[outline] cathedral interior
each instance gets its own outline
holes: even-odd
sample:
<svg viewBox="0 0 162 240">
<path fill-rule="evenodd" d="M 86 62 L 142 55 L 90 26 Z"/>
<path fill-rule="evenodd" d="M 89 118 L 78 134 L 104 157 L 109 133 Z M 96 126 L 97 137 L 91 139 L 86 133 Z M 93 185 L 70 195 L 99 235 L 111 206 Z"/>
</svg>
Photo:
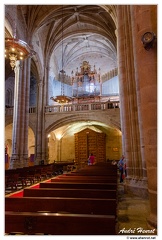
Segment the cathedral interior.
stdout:
<svg viewBox="0 0 162 240">
<path fill-rule="evenodd" d="M 4 139 L 5 157 L 5 171 L 21 168 L 65 162 L 74 164 L 79 169 L 86 167 L 89 156 L 93 152 L 96 164 L 103 162 L 107 163 L 116 162 L 124 155 L 126 160 L 127 174 L 123 184 L 119 184 L 119 208 L 121 214 L 118 218 L 122 229 L 126 226 L 126 222 L 122 216 L 125 203 L 137 204 L 137 200 L 142 204 L 140 216 L 135 216 L 144 222 L 138 222 L 140 228 L 142 223 L 146 229 L 153 229 L 157 235 L 157 5 L 84 5 L 80 4 L 70 5 L 15 5 L 5 4 L 5 31 L 5 135 Z M 130 221 L 127 227 L 131 228 Z"/>
</svg>

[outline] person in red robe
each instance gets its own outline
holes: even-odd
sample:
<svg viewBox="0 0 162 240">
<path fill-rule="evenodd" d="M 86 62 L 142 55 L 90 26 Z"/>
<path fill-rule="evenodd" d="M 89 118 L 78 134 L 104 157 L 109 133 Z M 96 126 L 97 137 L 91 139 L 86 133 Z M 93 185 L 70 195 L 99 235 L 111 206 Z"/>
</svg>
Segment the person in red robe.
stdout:
<svg viewBox="0 0 162 240">
<path fill-rule="evenodd" d="M 90 165 L 93 165 L 95 161 L 95 158 L 92 152 L 91 155 L 90 154 L 89 159 Z"/>
</svg>

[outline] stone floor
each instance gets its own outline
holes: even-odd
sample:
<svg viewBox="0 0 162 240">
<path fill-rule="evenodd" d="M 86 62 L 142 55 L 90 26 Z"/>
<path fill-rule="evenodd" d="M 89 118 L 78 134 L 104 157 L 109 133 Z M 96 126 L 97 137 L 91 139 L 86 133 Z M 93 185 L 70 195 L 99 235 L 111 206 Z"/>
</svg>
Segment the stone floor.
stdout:
<svg viewBox="0 0 162 240">
<path fill-rule="evenodd" d="M 125 235 L 156 235 L 155 230 L 154 233 L 148 229 L 147 222 L 147 218 L 149 215 L 149 200 L 141 198 L 141 197 L 133 195 L 132 193 L 125 193 L 124 190 L 124 183 L 119 183 L 118 188 L 118 234 Z"/>
</svg>

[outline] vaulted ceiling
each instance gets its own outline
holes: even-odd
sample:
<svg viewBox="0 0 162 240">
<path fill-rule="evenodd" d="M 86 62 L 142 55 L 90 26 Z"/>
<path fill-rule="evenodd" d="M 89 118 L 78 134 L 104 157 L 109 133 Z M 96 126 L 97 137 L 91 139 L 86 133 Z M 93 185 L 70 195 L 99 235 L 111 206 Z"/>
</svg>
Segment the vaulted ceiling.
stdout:
<svg viewBox="0 0 162 240">
<path fill-rule="evenodd" d="M 40 45 L 44 47 L 44 53 L 47 52 L 52 55 L 50 67 L 54 65 L 56 66 L 56 71 L 62 70 L 62 66 L 68 75 L 70 75 L 72 70 L 74 71 L 77 67 L 79 68 L 81 64 L 84 60 L 88 61 L 92 67 L 95 65 L 96 69 L 100 68 L 102 74 L 116 67 L 117 67 L 116 52 L 116 34 L 115 36 L 116 25 L 109 12 L 113 13 L 112 12 L 112 8 L 115 12 L 115 10 L 112 6 L 108 6 L 105 8 L 95 5 L 66 5 L 62 6 L 55 6 L 50 8 L 47 13 L 41 5 L 39 17 L 37 17 L 37 37 L 38 35 L 37 44 L 40 39 Z M 62 52 L 63 54 L 63 64 L 62 61 Z"/>
<path fill-rule="evenodd" d="M 50 62 L 50 67 L 54 68 L 55 73 L 59 72 L 63 67 L 67 74 L 71 75 L 72 69 L 75 73 L 76 67 L 80 68 L 83 61 L 88 61 L 92 68 L 92 70 L 95 64 L 96 70 L 101 69 L 101 75 L 117 67 L 117 60 L 116 19 L 116 7 L 112 5 L 62 5 L 19 5 L 18 8 L 21 13 L 21 21 L 17 26 L 19 29 L 19 35 L 21 35 L 21 26 L 25 25 L 29 35 L 30 43 L 35 51 L 40 54 L 39 58 L 43 58 L 46 62 Z M 63 55 L 63 61 L 61 60 Z"/>
</svg>

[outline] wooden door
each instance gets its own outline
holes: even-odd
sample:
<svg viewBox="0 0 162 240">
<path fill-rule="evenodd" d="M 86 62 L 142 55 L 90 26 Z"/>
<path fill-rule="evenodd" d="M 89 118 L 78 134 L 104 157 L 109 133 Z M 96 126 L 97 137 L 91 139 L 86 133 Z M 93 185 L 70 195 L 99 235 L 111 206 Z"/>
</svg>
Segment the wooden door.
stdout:
<svg viewBox="0 0 162 240">
<path fill-rule="evenodd" d="M 103 133 L 96 132 L 88 128 L 87 128 L 82 131 L 75 134 L 75 160 L 78 164 L 87 163 L 89 155 L 90 155 L 92 152 L 95 157 L 95 161 L 97 162 L 101 162 L 106 161 L 106 135 Z"/>
</svg>

